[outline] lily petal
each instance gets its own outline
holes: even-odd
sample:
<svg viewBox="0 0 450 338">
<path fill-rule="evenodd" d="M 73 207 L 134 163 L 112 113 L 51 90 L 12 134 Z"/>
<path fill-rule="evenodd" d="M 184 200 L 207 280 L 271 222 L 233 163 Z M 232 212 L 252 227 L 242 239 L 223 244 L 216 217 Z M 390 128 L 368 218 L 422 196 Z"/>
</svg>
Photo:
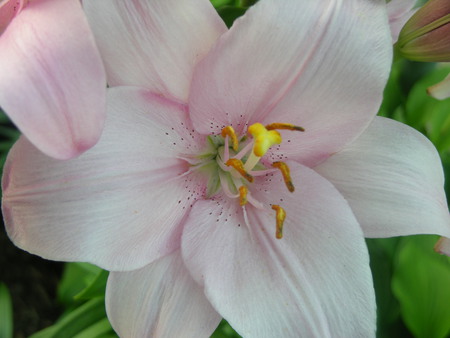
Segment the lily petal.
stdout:
<svg viewBox="0 0 450 338">
<path fill-rule="evenodd" d="M 397 42 L 400 32 L 404 25 L 415 12 L 413 8 L 417 0 L 392 0 L 386 4 L 387 10 L 393 43 Z"/>
<path fill-rule="evenodd" d="M 190 98 L 190 113 L 195 127 L 200 133 L 219 132 L 224 126 L 232 125 L 238 133 L 243 132 L 248 124 L 259 122 L 265 123 L 282 122 L 304 126 L 306 133 L 293 135 L 293 145 L 282 147 L 290 159 L 296 159 L 309 166 L 321 161 L 358 136 L 376 115 L 391 65 L 392 45 L 384 1 L 339 0 L 306 1 L 288 0 L 264 0 L 251 7 L 244 16 L 236 21 L 230 30 L 221 37 L 211 51 L 198 65 L 194 74 Z"/>
<path fill-rule="evenodd" d="M 2 34 L 11 21 L 15 16 L 21 9 L 23 5 L 27 0 L 2 0 L 0 3 L 0 35 Z"/>
<path fill-rule="evenodd" d="M 445 255 L 450 256 L 450 238 L 442 237 L 441 237 L 435 246 L 435 250 L 440 253 Z"/>
<path fill-rule="evenodd" d="M 363 135 L 342 151 L 334 155 L 314 169 L 319 173 L 332 182 L 347 200 L 361 225 L 366 237 L 381 237 L 402 236 L 416 234 L 438 234 L 450 238 L 450 219 L 444 189 L 444 179 L 442 165 L 436 150 L 429 140 L 414 129 L 393 120 L 377 117 Z"/>
<path fill-rule="evenodd" d="M 292 180 L 299 183 L 294 193 L 287 192 L 281 174 L 256 179 L 259 192 L 251 190 L 257 200 L 282 205 L 287 214 L 284 226 L 284 237 L 280 240 L 275 238 L 275 213 L 271 210 L 259 210 L 247 204 L 246 208 L 248 223 L 238 202 L 219 198 L 209 200 L 197 201 L 187 219 L 182 239 L 182 252 L 185 263 L 195 280 L 204 286 L 206 296 L 214 307 L 231 325 L 243 337 L 372 337 L 375 331 L 375 302 L 367 251 L 361 230 L 346 201 L 331 184 L 308 168 L 291 163 Z"/>
<path fill-rule="evenodd" d="M 97 142 L 103 127 L 106 112 L 106 79 L 101 59 L 79 1 L 75 0 L 40 0 L 31 2 L 14 18 L 0 37 L 0 104 L 11 119 L 32 143 L 47 155 L 60 159 L 67 159 L 78 155 L 92 146 Z"/>
<path fill-rule="evenodd" d="M 178 249 L 181 232 L 180 223 L 192 203 L 203 190 L 191 176 L 185 174 L 189 167 L 187 162 L 176 157 L 180 149 L 186 149 L 192 141 L 184 127 L 189 125 L 185 118 L 187 114 L 176 105 L 140 89 L 122 87 L 109 90 L 109 103 L 108 118 L 102 138 L 96 146 L 78 158 L 67 161 L 54 160 L 37 151 L 25 138 L 19 139 L 10 153 L 5 165 L 3 181 L 3 213 L 8 234 L 17 246 L 48 259 L 71 261 L 87 261 L 109 270 L 131 270 L 142 267 L 156 259 Z M 180 123 L 174 124 L 174 119 Z"/>
<path fill-rule="evenodd" d="M 226 27 L 208 0 L 135 0 L 131 1 L 113 0 L 84 0 L 83 4 L 95 35 L 107 69 L 108 80 L 109 86 L 128 85 L 142 86 L 156 93 L 186 102 L 194 65 L 206 54 L 219 36 L 226 31 Z"/>
<path fill-rule="evenodd" d="M 432 86 L 427 89 L 428 94 L 437 99 L 442 100 L 443 100 L 450 97 L 450 75 L 448 75 L 444 80 Z"/>
<path fill-rule="evenodd" d="M 203 290 L 192 278 L 183 263 L 180 252 L 176 251 L 170 255 L 164 257 L 141 269 L 130 272 L 112 272 L 109 277 L 106 292 L 106 304 L 108 317 L 115 331 L 122 337 L 184 337 L 188 338 L 195 337 L 210 337 L 221 320 L 221 316 L 214 310 L 204 295 Z"/>
</svg>

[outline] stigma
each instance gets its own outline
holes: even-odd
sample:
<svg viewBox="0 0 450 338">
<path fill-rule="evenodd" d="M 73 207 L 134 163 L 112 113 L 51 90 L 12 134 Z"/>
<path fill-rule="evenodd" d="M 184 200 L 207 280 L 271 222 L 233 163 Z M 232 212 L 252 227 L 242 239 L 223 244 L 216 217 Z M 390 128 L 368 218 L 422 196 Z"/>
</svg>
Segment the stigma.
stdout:
<svg viewBox="0 0 450 338">
<path fill-rule="evenodd" d="M 273 162 L 271 167 L 268 168 L 259 161 L 263 158 L 272 146 L 282 144 L 282 136 L 278 130 L 298 131 L 302 133 L 305 129 L 302 127 L 285 123 L 273 123 L 265 126 L 260 123 L 254 123 L 248 127 L 247 134 L 239 138 L 232 126 L 227 126 L 222 129 L 220 136 L 222 140 L 223 147 L 220 147 L 218 151 L 217 162 L 219 169 L 220 184 L 225 195 L 230 198 L 234 198 L 238 199 L 240 205 L 244 208 L 250 204 L 254 207 L 261 210 L 268 210 L 270 206 L 266 206 L 252 196 L 252 185 L 257 184 L 254 177 L 263 175 L 276 170 L 280 172 L 286 187 L 289 192 L 294 192 L 295 188 L 290 175 L 290 167 L 284 162 Z M 286 218 L 286 211 L 280 205 L 271 205 L 270 210 L 275 211 L 275 237 L 280 240 L 283 236 L 283 225 Z"/>
</svg>

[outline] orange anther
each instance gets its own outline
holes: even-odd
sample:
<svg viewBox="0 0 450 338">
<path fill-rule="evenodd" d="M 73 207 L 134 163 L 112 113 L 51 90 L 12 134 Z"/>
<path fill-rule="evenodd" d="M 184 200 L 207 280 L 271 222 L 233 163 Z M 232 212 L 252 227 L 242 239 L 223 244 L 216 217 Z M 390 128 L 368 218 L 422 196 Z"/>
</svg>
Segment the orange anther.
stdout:
<svg viewBox="0 0 450 338">
<path fill-rule="evenodd" d="M 230 137 L 232 145 L 233 150 L 236 152 L 238 151 L 239 144 L 237 136 L 232 126 L 228 126 L 224 128 L 223 127 L 221 134 L 221 135 L 224 139 L 226 136 Z"/>
<path fill-rule="evenodd" d="M 302 132 L 306 130 L 303 127 L 285 123 L 273 123 L 268 125 L 267 125 L 264 127 L 268 130 L 285 130 L 300 131 Z"/>
<path fill-rule="evenodd" d="M 240 205 L 243 206 L 247 203 L 247 199 L 248 189 L 245 185 L 243 185 L 239 187 L 239 197 Z"/>
<path fill-rule="evenodd" d="M 247 181 L 252 182 L 253 182 L 254 179 L 252 175 L 251 175 L 244 169 L 244 165 L 242 161 L 238 159 L 232 158 L 225 163 L 225 164 L 232 167 L 242 175 Z"/>
<path fill-rule="evenodd" d="M 276 237 L 277 239 L 281 239 L 283 236 L 283 227 L 284 221 L 286 217 L 286 213 L 284 209 L 278 205 L 272 205 L 272 209 L 276 211 Z"/>
<path fill-rule="evenodd" d="M 290 192 L 294 192 L 295 190 L 295 188 L 292 182 L 290 174 L 290 169 L 286 163 L 282 162 L 274 162 L 272 165 L 273 167 L 278 169 L 281 171 L 283 178 L 284 181 L 287 188 Z"/>
</svg>

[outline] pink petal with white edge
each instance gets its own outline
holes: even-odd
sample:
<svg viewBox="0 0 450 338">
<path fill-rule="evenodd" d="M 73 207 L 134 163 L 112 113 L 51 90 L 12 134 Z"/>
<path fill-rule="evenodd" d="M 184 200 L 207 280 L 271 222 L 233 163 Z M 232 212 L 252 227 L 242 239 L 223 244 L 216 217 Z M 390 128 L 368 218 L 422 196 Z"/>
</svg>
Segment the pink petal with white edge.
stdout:
<svg viewBox="0 0 450 338">
<path fill-rule="evenodd" d="M 284 225 L 284 237 L 280 240 L 275 238 L 275 213 L 268 205 L 269 210 L 258 210 L 250 205 L 246 205 L 248 225 L 238 201 L 219 197 L 214 200 L 199 201 L 194 205 L 186 223 L 182 239 L 182 254 L 187 267 L 196 281 L 204 285 L 206 296 L 217 311 L 244 337 L 372 337 L 375 331 L 375 301 L 368 256 L 362 232 L 348 204 L 332 185 L 310 169 L 290 162 L 293 181 L 298 186 L 294 193 L 288 193 L 280 174 L 256 179 L 255 184 L 250 188 L 255 198 L 266 204 L 270 203 L 279 204 L 286 210 L 287 215 Z"/>
<path fill-rule="evenodd" d="M 218 37 L 226 31 L 226 27 L 208 0 L 135 0 L 131 1 L 113 0 L 84 0 L 83 4 L 95 35 L 107 69 L 108 80 L 109 86 L 126 85 L 139 85 L 147 88 L 156 93 L 186 102 L 194 66 L 209 50 Z"/>
<path fill-rule="evenodd" d="M 399 34 L 401 30 L 404 25 L 415 12 L 413 8 L 417 0 L 392 0 L 386 4 L 387 10 L 393 43 L 397 42 Z"/>
<path fill-rule="evenodd" d="M 14 18 L 0 38 L 0 105 L 18 127 L 32 143 L 47 155 L 60 159 L 67 159 L 79 155 L 97 142 L 104 124 L 106 106 L 105 102 L 106 80 L 103 66 L 90 29 L 78 0 L 39 0 L 31 2 Z"/>
<path fill-rule="evenodd" d="M 293 135 L 295 143 L 282 146 L 285 152 L 307 165 L 313 165 L 329 156 L 357 137 L 376 115 L 391 65 L 392 47 L 384 1 L 344 0 L 301 1 L 295 0 L 264 0 L 251 7 L 244 16 L 236 21 L 231 29 L 221 37 L 208 55 L 199 63 L 194 74 L 190 99 L 190 110 L 194 125 L 199 132 L 219 131 L 223 126 L 232 125 L 238 131 L 245 130 L 246 125 L 256 122 L 268 123 L 277 122 L 292 123 L 306 128 L 306 133 Z"/>
<path fill-rule="evenodd" d="M 221 316 L 214 310 L 204 294 L 202 289 L 192 278 L 183 263 L 180 252 L 176 250 L 173 254 L 164 257 L 141 269 L 130 272 L 112 272 L 109 277 L 106 292 L 106 304 L 108 317 L 115 331 L 122 337 L 151 337 L 155 338 L 162 337 L 193 338 L 210 337 L 221 320 Z"/>
<path fill-rule="evenodd" d="M 108 118 L 102 138 L 96 146 L 78 158 L 67 161 L 54 160 L 40 153 L 24 138 L 17 142 L 10 153 L 5 166 L 3 181 L 3 213 L 8 234 L 17 246 L 48 259 L 71 261 L 88 261 L 108 270 L 130 270 L 139 268 L 177 249 L 180 245 L 181 223 L 194 200 L 203 194 L 203 187 L 191 174 L 185 175 L 189 167 L 187 162 L 176 157 L 181 151 L 195 145 L 196 140 L 189 138 L 188 123 L 186 112 L 175 105 L 143 90 L 122 87 L 108 91 Z"/>
<path fill-rule="evenodd" d="M 445 255 L 450 256 L 450 240 L 449 238 L 441 237 L 435 246 L 435 250 L 440 253 Z"/>
<path fill-rule="evenodd" d="M 363 135 L 342 151 L 336 154 L 314 169 L 333 183 L 349 203 L 364 232 L 365 237 L 381 237 L 402 236 L 416 234 L 438 234 L 450 238 L 450 219 L 444 189 L 444 179 L 442 166 L 438 153 L 430 141 L 414 129 L 393 120 L 377 117 Z"/>
<path fill-rule="evenodd" d="M 442 100 L 443 100 L 450 97 L 450 75 L 448 75 L 444 80 L 437 84 L 432 86 L 427 89 L 428 94 L 437 99 Z"/>
</svg>

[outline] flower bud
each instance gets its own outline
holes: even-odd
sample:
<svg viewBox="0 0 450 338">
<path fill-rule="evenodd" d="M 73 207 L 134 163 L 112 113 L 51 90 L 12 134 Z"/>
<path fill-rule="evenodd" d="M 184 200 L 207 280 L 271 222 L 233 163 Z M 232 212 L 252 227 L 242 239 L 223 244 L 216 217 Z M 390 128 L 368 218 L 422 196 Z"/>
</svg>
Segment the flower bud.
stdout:
<svg viewBox="0 0 450 338">
<path fill-rule="evenodd" d="M 410 18 L 401 31 L 397 45 L 399 52 L 406 58 L 417 61 L 432 62 L 441 62 L 450 61 L 450 0 L 430 0 Z"/>
</svg>

